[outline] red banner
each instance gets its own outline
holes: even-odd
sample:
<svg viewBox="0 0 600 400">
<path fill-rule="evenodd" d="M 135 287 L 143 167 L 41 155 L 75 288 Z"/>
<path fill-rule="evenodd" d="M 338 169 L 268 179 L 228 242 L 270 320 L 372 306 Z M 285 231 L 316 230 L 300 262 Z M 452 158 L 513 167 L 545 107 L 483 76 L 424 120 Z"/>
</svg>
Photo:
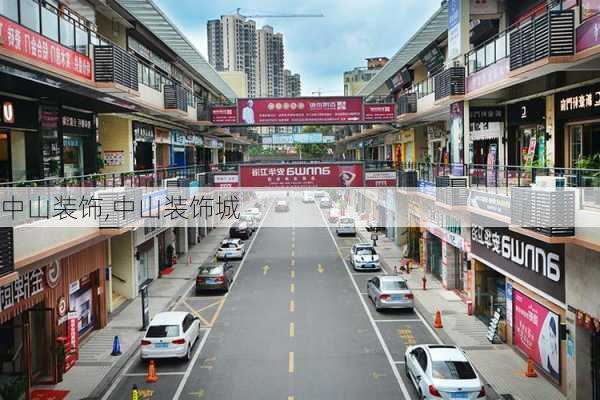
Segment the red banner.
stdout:
<svg viewBox="0 0 600 400">
<path fill-rule="evenodd" d="M 0 17 L 0 46 L 32 60 L 70 73 L 89 80 L 92 80 L 92 64 L 90 58 L 80 53 L 64 47 L 59 44 L 5 18 Z"/>
<path fill-rule="evenodd" d="M 365 172 L 365 186 L 370 187 L 395 187 L 397 184 L 396 171 L 373 171 L 371 172 Z"/>
<path fill-rule="evenodd" d="M 381 121 L 382 122 L 387 122 L 395 120 L 396 112 L 396 105 L 393 103 L 388 103 L 384 104 L 364 104 L 364 121 L 375 122 Z"/>
<path fill-rule="evenodd" d="M 240 166 L 240 178 L 241 186 L 246 187 L 363 187 L 363 168 L 362 164 L 306 163 L 300 163 L 298 164 L 278 164 L 256 165 L 244 165 Z"/>
<path fill-rule="evenodd" d="M 312 98 L 277 98 L 255 99 L 238 99 L 238 115 L 239 123 L 245 125 L 277 125 L 331 123 L 358 122 L 362 120 L 362 97 L 316 97 Z"/>
<path fill-rule="evenodd" d="M 211 121 L 216 124 L 237 124 L 237 106 L 223 106 L 221 107 L 213 107 L 211 111 Z"/>
</svg>

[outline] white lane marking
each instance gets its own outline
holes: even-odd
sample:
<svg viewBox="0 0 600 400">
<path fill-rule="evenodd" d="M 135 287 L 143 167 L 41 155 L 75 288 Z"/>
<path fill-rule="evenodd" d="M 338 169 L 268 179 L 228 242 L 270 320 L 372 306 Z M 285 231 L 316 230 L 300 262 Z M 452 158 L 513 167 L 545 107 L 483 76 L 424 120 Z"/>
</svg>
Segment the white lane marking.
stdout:
<svg viewBox="0 0 600 400">
<path fill-rule="evenodd" d="M 345 267 L 349 277 L 362 304 L 365 312 L 377 337 L 384 352 L 403 395 L 406 400 L 412 399 L 411 398 L 410 394 L 404 382 L 392 357 L 390 350 L 385 342 L 381 333 L 371 314 L 363 296 L 360 295 L 360 291 L 345 259 L 332 233 L 327 224 L 320 208 L 319 207 L 319 212 L 324 222 L 330 236 Z"/>
<path fill-rule="evenodd" d="M 190 362 L 181 381 L 180 382 L 174 395 L 172 400 L 179 400 L 184 387 L 188 380 L 194 365 L 195 365 L 200 354 L 212 329 L 213 328 L 209 328 L 203 338 L 193 358 Z M 270 204 L 264 215 L 260 225 L 255 233 L 254 237 L 248 247 L 246 254 L 240 263 L 235 275 L 234 274 L 234 279 L 230 289 L 231 290 L 237 281 L 237 278 L 242 268 L 245 264 L 245 262 L 250 251 L 272 207 L 273 203 Z M 229 292 L 224 296 L 226 297 L 230 292 Z M 223 303 L 227 300 L 224 298 Z"/>
<path fill-rule="evenodd" d="M 405 363 L 405 361 L 394 361 L 395 364 L 399 364 L 404 365 Z"/>
</svg>

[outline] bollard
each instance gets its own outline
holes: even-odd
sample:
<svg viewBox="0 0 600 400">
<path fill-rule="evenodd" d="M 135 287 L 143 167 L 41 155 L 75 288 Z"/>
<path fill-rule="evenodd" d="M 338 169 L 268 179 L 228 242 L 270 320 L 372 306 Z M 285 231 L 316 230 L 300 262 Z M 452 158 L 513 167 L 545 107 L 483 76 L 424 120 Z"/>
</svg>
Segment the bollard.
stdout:
<svg viewBox="0 0 600 400">
<path fill-rule="evenodd" d="M 121 355 L 120 343 L 119 336 L 114 336 L 113 343 L 113 348 L 111 354 L 111 356 L 117 356 Z"/>
<path fill-rule="evenodd" d="M 411 263 L 409 260 L 406 264 L 406 273 L 409 274 L 410 274 Z"/>
<path fill-rule="evenodd" d="M 426 289 L 426 286 L 427 280 L 426 276 L 423 276 L 422 281 L 422 288 L 425 292 Z"/>
</svg>

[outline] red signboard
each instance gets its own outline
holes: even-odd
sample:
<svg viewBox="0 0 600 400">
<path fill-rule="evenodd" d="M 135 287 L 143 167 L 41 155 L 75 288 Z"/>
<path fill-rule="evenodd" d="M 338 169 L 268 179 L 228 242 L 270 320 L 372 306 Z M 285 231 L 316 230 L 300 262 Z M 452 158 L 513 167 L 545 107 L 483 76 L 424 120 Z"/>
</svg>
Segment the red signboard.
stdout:
<svg viewBox="0 0 600 400">
<path fill-rule="evenodd" d="M 362 109 L 363 103 L 361 97 L 315 97 L 311 98 L 276 98 L 254 99 L 238 99 L 238 123 L 245 125 L 279 125 L 329 123 L 360 122 L 362 118 Z"/>
<path fill-rule="evenodd" d="M 80 53 L 67 48 L 5 18 L 0 17 L 0 47 L 4 48 L 32 60 L 33 62 L 42 63 L 89 80 L 92 80 L 92 64 L 90 58 Z"/>
<path fill-rule="evenodd" d="M 218 107 L 213 107 L 211 111 L 211 121 L 216 124 L 237 124 L 237 106 L 220 106 Z"/>
<path fill-rule="evenodd" d="M 298 164 L 277 164 L 255 165 L 244 165 L 240 166 L 240 178 L 241 186 L 246 187 L 363 187 L 363 168 L 362 164 L 307 163 L 300 163 Z"/>
<path fill-rule="evenodd" d="M 65 372 L 67 372 L 75 363 L 78 359 L 79 353 L 79 320 L 77 312 L 68 312 L 67 329 L 67 336 L 65 360 Z"/>
<path fill-rule="evenodd" d="M 396 175 L 396 171 L 372 171 L 365 173 L 365 186 L 370 187 L 395 187 L 397 183 Z"/>
<path fill-rule="evenodd" d="M 393 103 L 386 104 L 364 104 L 364 121 L 374 122 L 379 121 L 392 121 L 395 119 L 396 111 L 396 105 Z"/>
</svg>

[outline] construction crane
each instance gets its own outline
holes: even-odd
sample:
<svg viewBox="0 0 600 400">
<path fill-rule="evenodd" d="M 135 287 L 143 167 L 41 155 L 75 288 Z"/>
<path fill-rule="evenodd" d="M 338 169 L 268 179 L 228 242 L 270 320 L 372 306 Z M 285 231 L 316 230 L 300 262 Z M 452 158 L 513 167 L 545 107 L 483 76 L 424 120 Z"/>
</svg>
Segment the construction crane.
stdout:
<svg viewBox="0 0 600 400">
<path fill-rule="evenodd" d="M 236 8 L 236 15 L 240 17 L 249 18 L 318 18 L 325 16 L 322 14 L 269 14 L 247 15 L 240 14 L 241 8 Z"/>
</svg>

